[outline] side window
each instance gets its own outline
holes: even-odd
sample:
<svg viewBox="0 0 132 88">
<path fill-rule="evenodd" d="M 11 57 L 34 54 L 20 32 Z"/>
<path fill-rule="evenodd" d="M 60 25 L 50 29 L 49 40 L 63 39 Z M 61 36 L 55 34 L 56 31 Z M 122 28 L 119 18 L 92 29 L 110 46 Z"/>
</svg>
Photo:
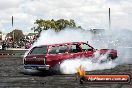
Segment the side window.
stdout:
<svg viewBox="0 0 132 88">
<path fill-rule="evenodd" d="M 67 51 L 68 47 L 65 45 L 61 45 L 63 46 L 59 46 L 59 53 L 65 53 Z"/>
<path fill-rule="evenodd" d="M 75 44 L 73 44 L 72 46 L 71 44 L 70 51 L 72 53 L 82 52 L 81 51 L 81 49 L 79 45 Z"/>
<path fill-rule="evenodd" d="M 92 46 L 91 48 L 90 46 L 86 44 L 82 44 L 80 45 L 83 51 L 88 51 L 86 50 L 91 51 L 92 50 Z"/>
<path fill-rule="evenodd" d="M 59 53 L 59 47 L 58 46 L 54 46 L 50 48 L 49 53 L 50 54 L 55 54 Z"/>
</svg>

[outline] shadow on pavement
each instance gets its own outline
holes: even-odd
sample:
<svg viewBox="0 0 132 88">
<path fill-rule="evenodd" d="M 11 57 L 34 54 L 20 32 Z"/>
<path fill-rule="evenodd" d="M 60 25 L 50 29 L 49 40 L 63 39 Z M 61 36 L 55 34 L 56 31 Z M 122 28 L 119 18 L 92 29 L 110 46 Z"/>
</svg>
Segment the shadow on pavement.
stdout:
<svg viewBox="0 0 132 88">
<path fill-rule="evenodd" d="M 28 69 L 23 69 L 23 70 L 19 72 L 21 74 L 35 76 L 44 77 L 48 76 L 57 75 L 61 75 L 61 72 L 53 70 L 49 71 L 44 70 L 46 71 L 41 71 Z"/>
</svg>

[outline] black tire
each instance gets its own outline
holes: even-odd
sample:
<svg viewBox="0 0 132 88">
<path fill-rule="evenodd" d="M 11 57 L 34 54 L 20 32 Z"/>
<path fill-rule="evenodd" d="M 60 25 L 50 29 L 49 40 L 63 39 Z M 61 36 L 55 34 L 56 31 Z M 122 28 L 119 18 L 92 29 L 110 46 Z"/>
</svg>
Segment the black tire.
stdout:
<svg viewBox="0 0 132 88">
<path fill-rule="evenodd" d="M 110 56 L 107 57 L 108 61 L 112 61 L 112 57 Z"/>
<path fill-rule="evenodd" d="M 113 60 L 111 55 L 109 55 L 108 54 L 107 59 L 99 61 L 101 62 L 99 63 L 105 63 Z"/>
</svg>

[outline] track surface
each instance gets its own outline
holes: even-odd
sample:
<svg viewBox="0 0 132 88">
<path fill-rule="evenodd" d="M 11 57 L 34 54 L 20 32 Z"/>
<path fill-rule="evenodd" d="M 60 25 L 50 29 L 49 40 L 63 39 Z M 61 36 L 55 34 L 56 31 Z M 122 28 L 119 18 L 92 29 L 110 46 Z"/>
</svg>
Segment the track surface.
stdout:
<svg viewBox="0 0 132 88">
<path fill-rule="evenodd" d="M 28 74 L 28 75 L 23 73 L 22 70 L 22 58 L 0 58 L 0 88 L 132 88 L 132 82 L 131 82 L 127 84 L 102 84 L 92 84 L 86 83 L 82 85 L 76 80 L 76 76 L 74 75 L 69 75 L 51 74 L 46 74 L 41 72 L 33 73 Z M 125 65 L 121 65 L 114 68 L 115 69 L 110 69 L 98 71 L 91 71 L 87 73 L 91 74 L 124 74 L 130 74 L 132 78 L 132 64 L 127 65 L 126 63 Z"/>
</svg>

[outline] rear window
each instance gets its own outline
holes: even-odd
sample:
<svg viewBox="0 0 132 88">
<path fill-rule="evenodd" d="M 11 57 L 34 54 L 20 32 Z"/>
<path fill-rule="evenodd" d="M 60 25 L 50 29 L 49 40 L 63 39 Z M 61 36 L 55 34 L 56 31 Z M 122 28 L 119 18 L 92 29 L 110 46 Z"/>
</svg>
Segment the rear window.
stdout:
<svg viewBox="0 0 132 88">
<path fill-rule="evenodd" d="M 42 46 L 40 47 L 34 47 L 31 52 L 30 54 L 46 54 L 47 48 L 47 46 Z"/>
</svg>

